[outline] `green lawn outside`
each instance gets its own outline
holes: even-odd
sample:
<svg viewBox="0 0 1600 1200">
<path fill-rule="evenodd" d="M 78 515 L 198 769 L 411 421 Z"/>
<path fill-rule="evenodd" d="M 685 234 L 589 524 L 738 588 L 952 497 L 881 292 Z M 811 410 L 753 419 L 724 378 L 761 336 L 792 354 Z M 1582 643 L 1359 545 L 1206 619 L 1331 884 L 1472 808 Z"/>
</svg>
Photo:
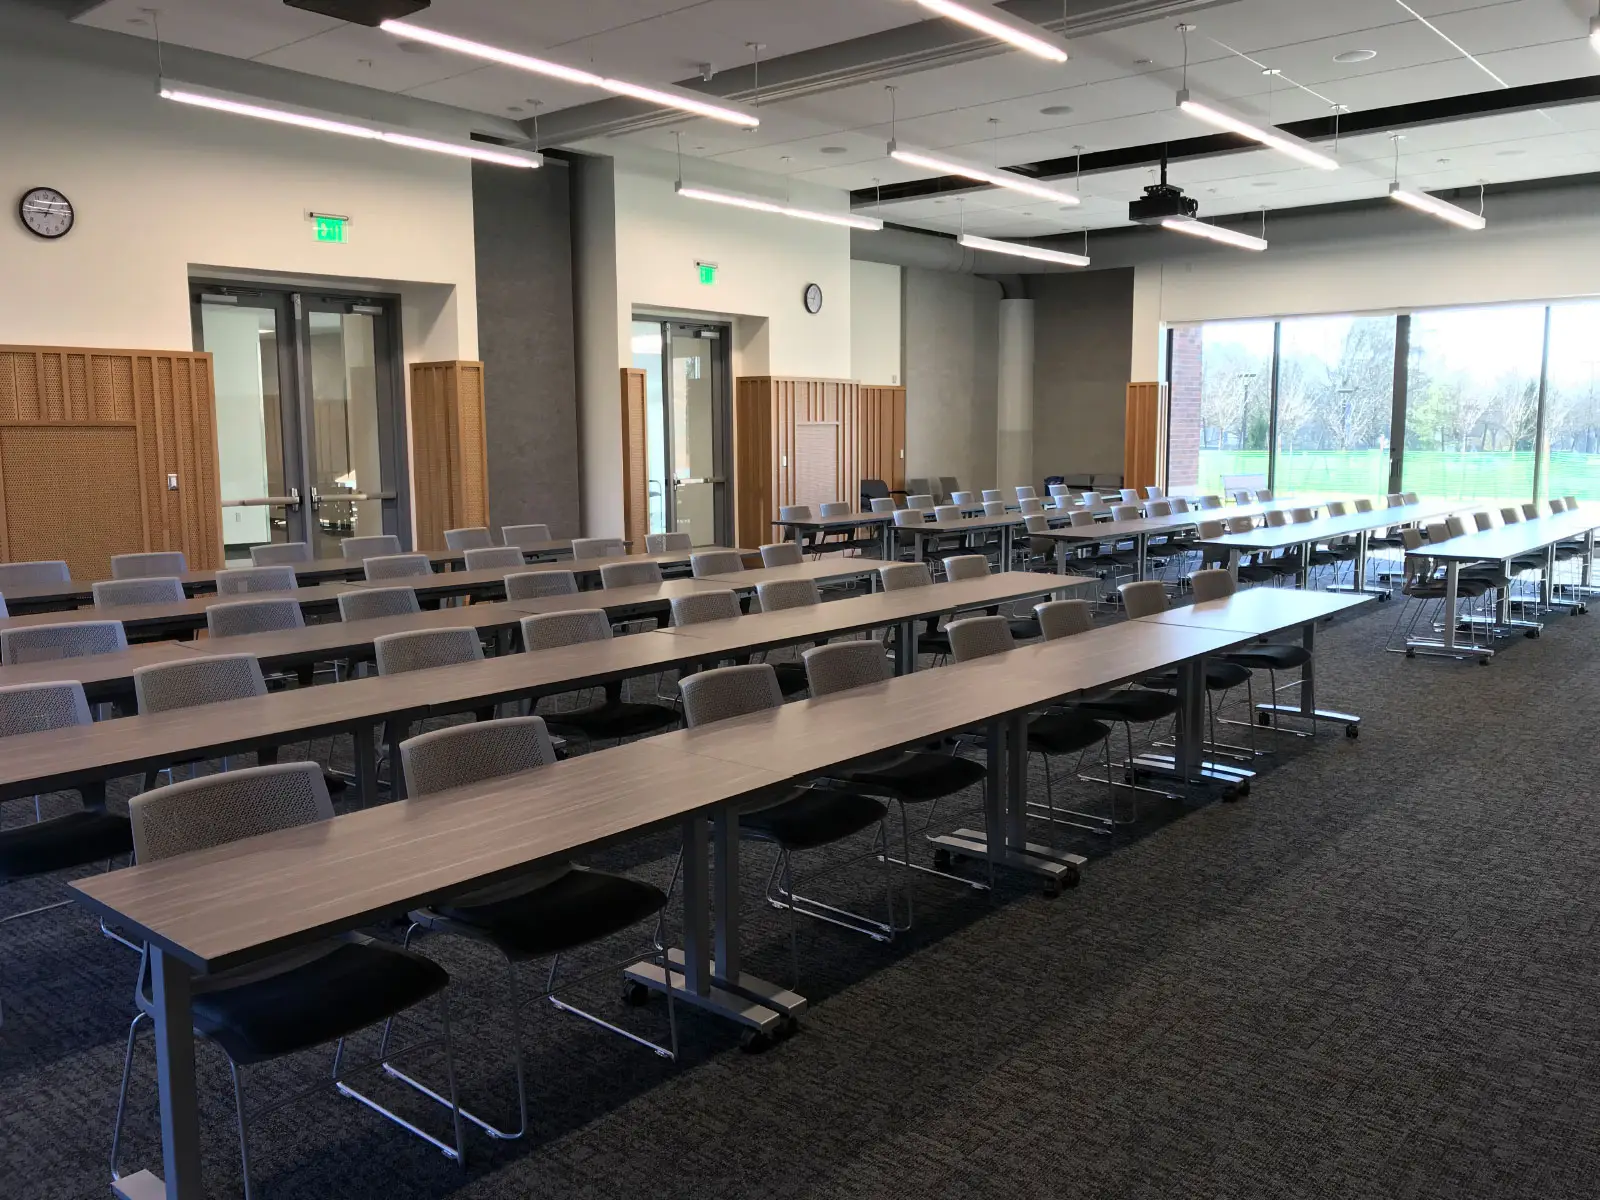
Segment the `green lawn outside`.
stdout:
<svg viewBox="0 0 1600 1200">
<path fill-rule="evenodd" d="M 1426 497 L 1523 502 L 1532 498 L 1533 456 L 1530 452 L 1451 452 L 1410 450 L 1405 455 L 1405 489 Z M 1300 492 L 1345 492 L 1354 495 L 1381 495 L 1387 491 L 1390 453 L 1384 449 L 1348 452 L 1310 452 L 1279 455 L 1276 490 L 1285 494 Z M 1546 494 L 1553 496 L 1575 495 L 1584 499 L 1600 498 L 1600 455 L 1552 453 Z M 1220 493 L 1222 475 L 1267 475 L 1267 451 L 1200 451 L 1200 492 Z"/>
</svg>

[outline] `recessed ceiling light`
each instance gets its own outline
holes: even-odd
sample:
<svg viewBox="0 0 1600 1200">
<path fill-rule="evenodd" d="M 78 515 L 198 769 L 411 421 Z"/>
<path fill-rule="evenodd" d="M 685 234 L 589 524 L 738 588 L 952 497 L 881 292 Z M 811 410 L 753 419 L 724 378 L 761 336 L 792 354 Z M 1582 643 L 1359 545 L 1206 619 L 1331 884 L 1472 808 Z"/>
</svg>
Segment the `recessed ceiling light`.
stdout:
<svg viewBox="0 0 1600 1200">
<path fill-rule="evenodd" d="M 408 40 L 402 40 L 397 42 L 397 47 L 401 52 L 409 54 L 425 54 L 430 52 L 430 47 L 420 42 Z"/>
<path fill-rule="evenodd" d="M 126 23 L 135 26 L 143 26 L 148 24 L 147 19 L 140 17 L 128 18 Z"/>
<path fill-rule="evenodd" d="M 847 153 L 847 148 L 843 146 L 825 146 L 820 148 L 820 153 L 827 155 L 835 155 Z"/>
<path fill-rule="evenodd" d="M 524 111 L 523 107 L 519 105 L 511 105 L 507 107 L 506 111 L 513 113 L 520 113 Z"/>
<path fill-rule="evenodd" d="M 1073 206 L 1061 206 L 1059 211 L 1063 211 L 1070 212 L 1074 210 Z"/>
<path fill-rule="evenodd" d="M 1342 64 L 1350 64 L 1366 62 L 1377 57 L 1377 51 L 1368 49 L 1357 49 L 1342 52 L 1335 55 L 1333 61 Z"/>
<path fill-rule="evenodd" d="M 1142 66 L 1151 65 L 1153 60 L 1146 58 L 1141 58 L 1134 60 L 1134 66 Z"/>
<path fill-rule="evenodd" d="M 1070 114 L 1074 109 L 1068 105 L 1051 105 L 1041 109 L 1040 114 L 1048 116 L 1060 116 Z"/>
<path fill-rule="evenodd" d="M 935 199 L 931 202 L 936 205 L 941 205 L 947 202 L 943 199 Z"/>
<path fill-rule="evenodd" d="M 1258 188 L 1272 188 L 1276 186 L 1275 181 L 1254 181 L 1251 186 Z"/>
<path fill-rule="evenodd" d="M 1526 153 L 1523 149 L 1509 149 L 1496 152 L 1496 157 L 1513 157 L 1520 156 Z"/>
</svg>

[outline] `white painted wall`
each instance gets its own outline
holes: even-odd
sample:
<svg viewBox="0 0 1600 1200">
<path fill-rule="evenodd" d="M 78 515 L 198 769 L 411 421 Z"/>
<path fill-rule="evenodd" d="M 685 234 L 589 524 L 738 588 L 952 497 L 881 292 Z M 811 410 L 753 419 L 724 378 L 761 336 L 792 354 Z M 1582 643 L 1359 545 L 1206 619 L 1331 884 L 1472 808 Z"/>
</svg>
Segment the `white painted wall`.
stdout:
<svg viewBox="0 0 1600 1200">
<path fill-rule="evenodd" d="M 1002 299 L 999 303 L 997 361 L 997 461 L 995 478 L 1002 489 L 1022 484 L 1038 486 L 1034 474 L 1035 346 L 1035 304 L 1029 299 Z"/>
<path fill-rule="evenodd" d="M 902 268 L 896 265 L 854 260 L 851 264 L 852 311 L 851 316 L 852 377 L 865 384 L 895 386 L 904 380 L 903 352 Z"/>
</svg>

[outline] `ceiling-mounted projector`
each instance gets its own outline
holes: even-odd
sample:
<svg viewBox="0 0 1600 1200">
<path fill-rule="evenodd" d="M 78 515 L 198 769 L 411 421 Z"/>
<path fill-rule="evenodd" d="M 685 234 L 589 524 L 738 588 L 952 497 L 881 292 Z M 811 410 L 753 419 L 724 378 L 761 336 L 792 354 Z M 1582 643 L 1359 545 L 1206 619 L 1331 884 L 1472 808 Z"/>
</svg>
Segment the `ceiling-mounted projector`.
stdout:
<svg viewBox="0 0 1600 1200">
<path fill-rule="evenodd" d="M 283 0 L 286 5 L 332 18 L 371 27 L 378 27 L 384 20 L 404 18 L 428 8 L 432 0 Z"/>
<path fill-rule="evenodd" d="M 1129 204 L 1129 220 L 1135 223 L 1158 224 L 1166 220 L 1177 218 L 1194 218 L 1198 211 L 1198 201 L 1185 195 L 1182 189 L 1167 182 L 1167 158 L 1164 148 L 1160 164 L 1161 174 L 1159 183 L 1148 185 L 1144 188 L 1144 197 Z"/>
</svg>

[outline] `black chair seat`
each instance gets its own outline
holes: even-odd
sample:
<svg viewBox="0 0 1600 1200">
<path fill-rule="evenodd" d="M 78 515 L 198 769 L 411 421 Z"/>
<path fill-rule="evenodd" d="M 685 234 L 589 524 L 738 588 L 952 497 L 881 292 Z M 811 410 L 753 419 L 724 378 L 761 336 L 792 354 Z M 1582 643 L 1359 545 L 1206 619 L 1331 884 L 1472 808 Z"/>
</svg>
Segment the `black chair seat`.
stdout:
<svg viewBox="0 0 1600 1200">
<path fill-rule="evenodd" d="M 450 984 L 447 972 L 431 960 L 413 952 L 363 939 L 341 943 L 324 955 L 284 971 L 217 990 L 196 992 L 192 1000 L 194 1028 L 221 1045 L 235 1063 L 243 1064 L 260 1062 L 329 1042 L 380 1022 L 438 992 Z"/>
<path fill-rule="evenodd" d="M 1267 583 L 1277 578 L 1277 574 L 1266 566 L 1253 565 L 1241 565 L 1238 569 L 1238 577 L 1240 581 L 1259 583 Z"/>
<path fill-rule="evenodd" d="M 1244 683 L 1250 676 L 1249 668 L 1221 659 L 1208 659 L 1205 664 L 1205 687 L 1211 691 L 1225 691 Z M 1178 688 L 1178 673 L 1174 670 L 1150 677 L 1144 681 L 1150 687 L 1169 690 Z"/>
<path fill-rule="evenodd" d="M 1087 716 L 1113 722 L 1150 723 L 1174 715 L 1179 709 L 1177 698 L 1169 692 L 1140 688 L 1132 688 L 1107 693 L 1079 702 L 1075 706 L 1079 712 Z"/>
<path fill-rule="evenodd" d="M 80 810 L 61 817 L 17 827 L 0 832 L 0 884 L 112 859 L 132 853 L 131 825 L 127 817 L 89 810 Z"/>
<path fill-rule="evenodd" d="M 1229 652 L 1224 657 L 1226 661 L 1249 669 L 1286 670 L 1304 666 L 1312 655 L 1301 646 L 1283 643 L 1262 643 Z"/>
<path fill-rule="evenodd" d="M 983 764 L 951 754 L 924 752 L 905 752 L 886 762 L 831 771 L 829 777 L 866 792 L 912 802 L 929 801 L 942 798 L 983 782 L 987 772 Z"/>
<path fill-rule="evenodd" d="M 782 695 L 786 697 L 794 696 L 807 691 L 809 686 L 808 678 L 803 664 L 787 662 L 769 664 L 773 666 Z"/>
<path fill-rule="evenodd" d="M 679 715 L 673 710 L 661 705 L 645 703 L 619 702 L 579 711 L 552 713 L 545 716 L 546 724 L 554 730 L 572 730 L 591 740 L 616 739 L 647 735 L 675 725 L 679 722 Z"/>
<path fill-rule="evenodd" d="M 1028 749 L 1051 755 L 1062 755 L 1077 752 L 1102 742 L 1109 736 L 1109 727 L 1079 711 L 1065 711 L 1046 714 L 1032 719 L 1028 727 Z"/>
<path fill-rule="evenodd" d="M 855 793 L 800 788 L 790 799 L 775 806 L 741 816 L 741 832 L 747 836 L 773 842 L 786 849 L 804 850 L 832 843 L 880 822 L 888 810 L 880 801 Z"/>
<path fill-rule="evenodd" d="M 624 876 L 584 869 L 573 869 L 542 887 L 487 904 L 468 906 L 437 905 L 432 911 L 439 916 L 482 932 L 513 960 L 541 958 L 571 950 L 632 927 L 666 907 L 667 897 L 659 888 Z"/>
<path fill-rule="evenodd" d="M 1036 618 L 1014 618 L 1007 621 L 1013 636 L 1017 640 L 1035 639 L 1043 637 L 1043 632 L 1039 622 Z"/>
</svg>

